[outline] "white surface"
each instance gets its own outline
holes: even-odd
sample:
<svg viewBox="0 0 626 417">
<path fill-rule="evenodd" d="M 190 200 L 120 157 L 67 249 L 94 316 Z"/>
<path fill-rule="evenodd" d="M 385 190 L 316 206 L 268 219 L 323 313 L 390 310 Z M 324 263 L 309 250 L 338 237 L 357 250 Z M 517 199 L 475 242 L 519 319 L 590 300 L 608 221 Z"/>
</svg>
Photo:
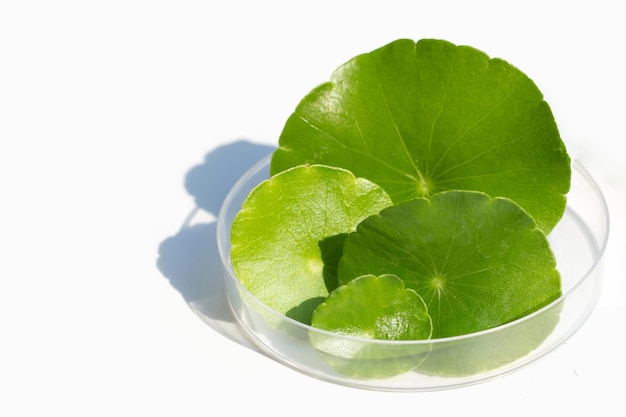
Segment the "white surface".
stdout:
<svg viewBox="0 0 626 417">
<path fill-rule="evenodd" d="M 573 2 L 475 2 L 358 1 L 277 2 L 135 1 L 96 2 L 7 1 L 0 3 L 0 208 L 0 415 L 242 415 L 263 411 L 264 415 L 391 415 L 395 413 L 452 415 L 470 412 L 485 415 L 580 415 L 605 410 L 603 415 L 625 415 L 621 380 L 626 373 L 624 323 L 626 308 L 625 251 L 626 170 L 621 166 L 626 68 L 622 58 L 625 33 L 619 1 Z M 206 324 L 188 306 L 198 293 L 213 294 L 218 285 L 194 281 L 200 272 L 216 271 L 216 249 L 211 236 L 217 209 L 234 177 L 276 142 L 284 122 L 302 96 L 353 55 L 369 51 L 400 37 L 414 38 L 435 37 L 473 46 L 517 65 L 540 86 L 552 108 L 571 155 L 580 159 L 600 184 L 611 207 L 612 231 L 605 262 L 606 279 L 603 294 L 592 317 L 570 341 L 535 365 L 499 380 L 456 390 L 411 395 L 363 391 L 318 381 L 282 366 L 244 345 L 227 322 L 220 297 L 209 303 L 215 322 Z M 207 212 L 194 227 L 179 230 L 198 203 Z"/>
</svg>

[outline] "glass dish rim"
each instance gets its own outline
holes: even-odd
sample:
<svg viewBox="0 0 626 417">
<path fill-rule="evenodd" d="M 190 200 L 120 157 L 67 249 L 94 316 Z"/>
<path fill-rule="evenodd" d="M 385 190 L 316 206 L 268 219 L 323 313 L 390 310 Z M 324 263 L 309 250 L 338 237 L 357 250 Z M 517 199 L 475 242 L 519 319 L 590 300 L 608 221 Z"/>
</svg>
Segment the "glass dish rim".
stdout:
<svg viewBox="0 0 626 417">
<path fill-rule="evenodd" d="M 453 343 L 481 337 L 520 325 L 556 307 L 565 301 L 571 293 L 588 280 L 603 258 L 608 242 L 610 230 L 610 220 L 607 202 L 598 184 L 582 164 L 576 159 L 572 160 L 570 164 L 572 169 L 582 176 L 593 191 L 601 207 L 604 220 L 602 237 L 597 248 L 597 253 L 592 264 L 568 290 L 563 292 L 560 297 L 540 309 L 518 319 L 495 327 L 476 332 L 449 337 L 419 340 L 389 340 L 371 339 L 336 333 L 317 328 L 286 316 L 266 305 L 246 289 L 236 276 L 231 266 L 229 256 L 222 240 L 228 235 L 227 228 L 226 214 L 235 197 L 244 184 L 271 164 L 272 153 L 263 157 L 248 169 L 235 183 L 229 191 L 221 206 L 217 219 L 216 233 L 218 252 L 228 280 L 236 285 L 239 290 L 245 294 L 246 299 L 251 299 L 267 313 L 288 324 L 302 330 L 357 343 L 398 346 L 407 345 L 435 345 Z"/>
</svg>

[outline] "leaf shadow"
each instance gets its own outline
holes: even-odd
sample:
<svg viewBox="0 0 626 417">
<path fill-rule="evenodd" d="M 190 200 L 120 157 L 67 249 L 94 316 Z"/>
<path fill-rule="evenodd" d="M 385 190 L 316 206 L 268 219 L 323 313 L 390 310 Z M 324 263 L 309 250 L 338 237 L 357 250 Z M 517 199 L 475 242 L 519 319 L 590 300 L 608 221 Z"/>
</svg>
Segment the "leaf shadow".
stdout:
<svg viewBox="0 0 626 417">
<path fill-rule="evenodd" d="M 337 269 L 339 261 L 343 254 L 343 249 L 344 243 L 349 233 L 340 233 L 340 234 L 329 236 L 321 240 L 318 244 L 324 266 L 323 273 L 326 288 L 329 293 L 338 287 Z"/>
<path fill-rule="evenodd" d="M 340 233 L 340 234 L 328 236 L 317 243 L 320 250 L 320 254 L 323 264 L 323 277 L 326 290 L 330 293 L 338 287 L 337 269 L 339 261 L 343 253 L 343 245 L 349 233 Z M 313 297 L 288 310 L 285 315 L 297 321 L 310 325 L 313 312 L 318 305 L 325 301 L 325 297 Z"/>
<path fill-rule="evenodd" d="M 161 273 L 180 294 L 193 311 L 209 326 L 222 335 L 244 346 L 257 350 L 246 338 L 239 328 L 226 299 L 224 283 L 224 273 L 217 247 L 216 228 L 216 220 L 222 203 L 233 185 L 248 169 L 265 156 L 274 151 L 274 147 L 256 144 L 246 140 L 240 140 L 217 148 L 208 153 L 201 164 L 192 167 L 186 174 L 184 184 L 186 190 L 194 199 L 196 205 L 175 235 L 165 238 L 159 245 L 158 250 L 157 267 Z"/>
</svg>

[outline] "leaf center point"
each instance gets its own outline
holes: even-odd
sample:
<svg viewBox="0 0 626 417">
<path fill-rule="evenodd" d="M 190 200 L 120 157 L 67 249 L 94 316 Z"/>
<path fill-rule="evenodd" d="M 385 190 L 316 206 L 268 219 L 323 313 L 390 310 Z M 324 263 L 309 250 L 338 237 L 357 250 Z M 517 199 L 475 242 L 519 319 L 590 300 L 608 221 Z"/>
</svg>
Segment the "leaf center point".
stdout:
<svg viewBox="0 0 626 417">
<path fill-rule="evenodd" d="M 434 191 L 435 185 L 432 180 L 428 177 L 420 174 L 417 183 L 417 187 L 418 195 L 425 197 L 430 196 Z"/>
<path fill-rule="evenodd" d="M 431 280 L 431 286 L 438 292 L 436 293 L 440 293 L 444 290 L 445 286 L 445 278 L 439 275 L 434 277 Z"/>
<path fill-rule="evenodd" d="M 321 275 L 324 267 L 323 259 L 319 258 L 309 258 L 307 262 L 307 266 L 309 270 L 312 274 Z"/>
</svg>

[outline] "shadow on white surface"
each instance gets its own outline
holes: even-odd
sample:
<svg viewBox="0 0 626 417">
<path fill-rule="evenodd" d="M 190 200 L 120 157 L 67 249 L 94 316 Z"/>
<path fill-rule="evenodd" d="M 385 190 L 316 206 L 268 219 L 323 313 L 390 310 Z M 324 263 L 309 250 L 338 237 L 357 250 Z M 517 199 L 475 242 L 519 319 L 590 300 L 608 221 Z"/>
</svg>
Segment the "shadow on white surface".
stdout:
<svg viewBox="0 0 626 417">
<path fill-rule="evenodd" d="M 178 232 L 173 236 L 167 238 L 159 245 L 158 252 L 157 267 L 198 316 L 217 332 L 238 343 L 256 350 L 239 329 L 225 296 L 223 271 L 217 247 L 216 230 L 216 219 L 223 201 L 234 183 L 254 164 L 273 151 L 273 147 L 255 144 L 244 140 L 240 140 L 220 147 L 207 154 L 202 164 L 192 167 L 187 174 L 185 180 L 185 188 L 194 198 L 196 205 Z"/>
</svg>

